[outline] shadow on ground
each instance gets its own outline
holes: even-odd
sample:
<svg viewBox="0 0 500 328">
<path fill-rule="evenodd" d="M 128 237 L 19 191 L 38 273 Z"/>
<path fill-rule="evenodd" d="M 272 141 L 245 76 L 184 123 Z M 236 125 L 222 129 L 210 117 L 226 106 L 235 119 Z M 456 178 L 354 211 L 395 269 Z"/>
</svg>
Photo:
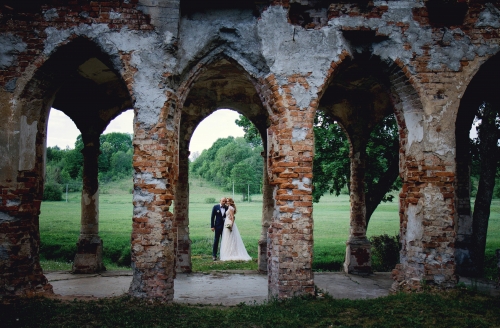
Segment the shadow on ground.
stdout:
<svg viewBox="0 0 500 328">
<path fill-rule="evenodd" d="M 262 303 L 268 299 L 267 275 L 251 271 L 232 270 L 220 272 L 183 274 L 178 274 L 174 282 L 174 302 L 193 304 L 219 304 L 229 306 L 241 303 L 254 304 Z M 132 279 L 132 271 L 110 271 L 99 274 L 73 274 L 61 270 L 60 272 L 49 272 L 45 275 L 54 288 L 55 298 L 66 299 L 91 299 L 122 296 L 127 293 Z M 379 272 L 369 276 L 348 275 L 342 272 L 323 272 L 314 274 L 314 279 L 319 292 L 327 293 L 334 298 L 341 299 L 370 299 L 389 295 L 389 290 L 393 282 L 390 272 Z M 459 279 L 467 287 L 494 296 L 500 296 L 500 289 L 495 289 L 495 285 L 464 278 Z"/>
</svg>

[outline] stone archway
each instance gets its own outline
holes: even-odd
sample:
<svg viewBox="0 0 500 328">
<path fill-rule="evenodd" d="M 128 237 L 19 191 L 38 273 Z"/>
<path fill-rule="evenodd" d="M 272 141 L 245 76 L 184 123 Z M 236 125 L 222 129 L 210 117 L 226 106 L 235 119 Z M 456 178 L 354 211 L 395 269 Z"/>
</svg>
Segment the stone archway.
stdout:
<svg viewBox="0 0 500 328">
<path fill-rule="evenodd" d="M 76 38 L 56 50 L 36 71 L 20 92 L 16 104 L 20 112 L 19 167 L 17 178 L 24 185 L 25 194 L 17 196 L 19 205 L 11 211 L 12 221 L 11 229 L 16 229 L 25 233 L 28 238 L 10 239 L 11 243 L 8 247 L 13 253 L 17 249 L 25 249 L 30 251 L 18 253 L 16 263 L 26 268 L 26 275 L 31 277 L 27 287 L 19 282 L 20 276 L 12 283 L 12 294 L 21 293 L 33 294 L 41 292 L 51 292 L 51 288 L 43 275 L 39 261 L 39 253 L 40 239 L 38 223 L 38 216 L 43 192 L 47 123 L 51 106 L 61 110 L 73 120 L 82 133 L 85 145 L 84 153 L 84 184 L 82 195 L 88 202 L 82 201 L 81 234 L 79 239 L 75 265 L 81 264 L 82 271 L 75 267 L 74 272 L 102 271 L 102 260 L 100 256 L 102 249 L 102 241 L 98 234 L 98 203 L 97 158 L 99 151 L 99 135 L 113 118 L 133 105 L 126 86 L 108 56 L 96 44 L 85 38 Z"/>
<path fill-rule="evenodd" d="M 350 233 L 347 245 L 344 269 L 345 273 L 364 274 L 370 274 L 372 270 L 371 266 L 370 243 L 366 235 L 366 230 L 369 218 L 374 209 L 366 205 L 372 205 L 365 198 L 365 173 L 367 165 L 367 144 L 372 130 L 385 117 L 393 112 L 393 105 L 388 90 L 389 82 L 383 68 L 383 64 L 374 60 L 369 60 L 361 56 L 355 60 L 351 60 L 349 56 L 339 67 L 324 94 L 321 100 L 319 109 L 323 110 L 330 118 L 338 122 L 342 127 L 350 142 L 350 201 L 351 205 L 350 218 Z M 396 169 L 391 176 L 397 177 L 398 173 Z"/>
<path fill-rule="evenodd" d="M 81 206 L 82 211 L 80 236 L 77 245 L 77 252 L 74 259 L 72 271 L 76 273 L 94 273 L 105 269 L 102 260 L 103 241 L 99 236 L 99 192 L 98 169 L 98 157 L 101 152 L 99 139 L 109 122 L 124 111 L 132 107 L 132 101 L 126 85 L 118 73 L 112 69 L 112 64 L 105 54 L 100 51 L 96 45 L 85 39 L 81 38 L 73 41 L 65 47 L 74 48 L 65 50 L 64 54 L 57 53 L 53 56 L 72 56 L 75 51 L 81 53 L 81 48 L 92 49 L 87 55 L 88 59 L 82 58 L 74 73 L 68 73 L 56 94 L 52 107 L 59 109 L 74 121 L 81 133 L 84 146 L 82 152 L 84 160 L 83 167 L 83 182 Z"/>
<path fill-rule="evenodd" d="M 256 89 L 256 82 L 236 61 L 224 56 L 218 56 L 210 60 L 200 71 L 196 70 L 191 74 L 197 76 L 191 83 L 188 92 L 181 96 L 184 100 L 181 112 L 179 138 L 179 178 L 176 187 L 175 215 L 174 219 L 177 235 L 176 256 L 178 272 L 190 272 L 192 269 L 190 251 L 189 226 L 189 194 L 188 171 L 189 143 L 196 127 L 200 122 L 214 111 L 224 108 L 232 109 L 245 116 L 254 124 L 259 131 L 262 138 L 265 152 L 267 138 L 266 131 L 269 124 L 267 111 L 263 107 L 262 101 Z M 259 244 L 259 271 L 267 272 L 267 230 L 271 219 L 274 202 L 267 177 L 267 170 L 264 168 L 263 185 L 262 229 Z"/>
<path fill-rule="evenodd" d="M 351 231 L 346 251 L 345 271 L 352 273 L 369 273 L 371 269 L 369 249 L 370 245 L 366 237 L 366 206 L 363 181 L 365 165 L 362 154 L 371 129 L 387 115 L 394 113 L 399 124 L 399 169 L 397 173 L 402 178 L 403 187 L 400 193 L 400 237 L 402 245 L 400 263 L 397 267 L 395 279 L 399 282 L 411 279 L 413 275 L 422 276 L 424 271 L 420 268 L 427 266 L 414 255 L 421 248 L 414 243 L 426 233 L 424 227 L 418 228 L 420 219 L 412 207 L 419 202 L 422 195 L 416 192 L 426 184 L 412 173 L 415 159 L 411 153 L 419 153 L 419 143 L 422 133 L 423 107 L 417 92 L 410 82 L 403 70 L 394 63 L 385 62 L 373 56 L 366 58 L 366 54 L 357 54 L 355 60 L 349 57 L 335 66 L 339 67 L 330 78 L 318 108 L 328 113 L 343 126 L 351 141 Z M 451 189 L 452 180 L 447 179 L 449 186 L 443 181 L 443 188 Z M 372 213 L 374 208 L 369 209 Z"/>
</svg>

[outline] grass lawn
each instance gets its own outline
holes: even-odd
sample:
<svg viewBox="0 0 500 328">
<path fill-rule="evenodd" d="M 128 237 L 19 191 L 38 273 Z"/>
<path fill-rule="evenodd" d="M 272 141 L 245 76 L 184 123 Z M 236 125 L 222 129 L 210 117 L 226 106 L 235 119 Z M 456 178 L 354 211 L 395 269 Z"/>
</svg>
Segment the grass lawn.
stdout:
<svg viewBox="0 0 500 328">
<path fill-rule="evenodd" d="M 402 327 L 500 327 L 500 299 L 477 294 L 467 290 L 453 290 L 446 293 L 434 294 L 430 292 L 394 295 L 368 300 L 337 300 L 329 298 L 295 298 L 283 301 L 274 301 L 261 305 L 250 305 L 240 304 L 235 307 L 164 304 L 128 297 L 101 299 L 97 301 L 61 301 L 46 299 L 20 300 L 12 304 L 0 304 L 0 315 L 3 327 L 195 327 L 274 327 Z"/>
<path fill-rule="evenodd" d="M 200 180 L 194 180 L 190 186 L 189 228 L 192 245 L 193 271 L 201 271 L 231 269 L 257 269 L 257 248 L 261 230 L 262 195 L 252 195 L 252 202 L 242 202 L 240 195 L 235 195 L 237 209 L 236 222 L 250 256 L 255 259 L 250 262 L 214 262 L 210 259 L 213 234 L 210 229 L 210 214 L 213 203 L 206 203 L 206 199 L 211 197 L 217 200 L 224 196 L 233 196 L 227 192 L 223 192 Z M 73 259 L 80 228 L 80 193 L 69 193 L 67 202 L 42 202 L 40 224 L 42 266 L 44 270 L 68 270 Z M 105 263 L 108 270 L 129 265 L 132 206 L 132 181 L 124 180 L 104 186 L 100 198 L 100 235 L 103 240 Z M 344 260 L 345 246 L 349 231 L 349 199 L 347 195 L 334 196 L 328 195 L 321 198 L 321 202 L 313 204 L 314 230 L 314 266 L 315 270 L 334 269 Z M 399 232 L 398 206 L 396 202 L 380 204 L 371 219 L 367 233 L 368 237 L 382 234 L 395 235 Z M 500 247 L 500 199 L 494 199 L 492 205 L 487 240 L 487 254 L 493 259 L 494 250 Z"/>
</svg>

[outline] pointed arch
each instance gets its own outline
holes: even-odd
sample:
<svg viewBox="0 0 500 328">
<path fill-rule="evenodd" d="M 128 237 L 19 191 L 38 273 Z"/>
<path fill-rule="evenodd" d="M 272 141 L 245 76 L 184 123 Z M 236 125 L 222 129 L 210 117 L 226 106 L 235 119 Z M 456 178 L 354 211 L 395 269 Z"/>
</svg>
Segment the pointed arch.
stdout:
<svg viewBox="0 0 500 328">
<path fill-rule="evenodd" d="M 372 213 L 374 208 L 369 210 L 364 195 L 364 165 L 362 161 L 369 136 L 374 126 L 389 114 L 394 113 L 398 122 L 399 138 L 399 171 L 394 166 L 394 173 L 403 179 L 404 186 L 400 196 L 400 235 L 403 246 L 401 253 L 401 263 L 407 263 L 406 254 L 409 246 L 407 226 L 408 219 L 419 221 L 408 212 L 409 203 L 405 194 L 416 183 L 408 180 L 408 163 L 412 161 L 407 155 L 411 147 L 419 147 L 419 142 L 422 138 L 423 106 L 416 88 L 412 84 L 412 80 L 409 73 L 404 66 L 400 67 L 401 63 L 385 60 L 368 53 L 363 53 L 352 56 L 344 51 L 338 62 L 333 62 L 328 72 L 323 88 L 318 94 L 320 99 L 318 108 L 324 110 L 344 127 L 351 142 L 351 192 L 355 191 L 355 204 L 351 204 L 352 209 L 359 209 L 359 213 L 351 213 L 351 237 L 354 248 L 347 249 L 345 271 L 359 271 L 361 267 L 366 266 L 366 270 L 370 271 L 369 247 L 366 237 L 366 221 L 358 222 L 360 217 L 364 217 L 367 212 Z M 419 150 L 412 149 L 412 153 Z"/>
<path fill-rule="evenodd" d="M 187 227 L 189 223 L 188 202 L 189 194 L 188 171 L 189 142 L 196 128 L 201 121 L 218 109 L 231 109 L 247 117 L 258 129 L 262 137 L 264 149 L 266 145 L 266 130 L 269 125 L 268 113 L 263 104 L 258 82 L 238 61 L 223 53 L 218 53 L 200 61 L 192 70 L 182 83 L 177 96 L 180 114 L 179 125 L 179 179 L 176 187 L 175 218 L 175 225 L 178 236 L 177 253 L 177 271 L 186 272 L 191 271 L 190 250 L 190 241 Z M 270 188 L 265 179 L 264 189 L 265 198 L 263 208 L 263 230 L 268 226 L 267 221 L 270 217 L 269 205 L 272 201 L 272 194 L 265 191 Z M 266 264 L 267 258 L 262 258 L 259 265 L 260 271 L 266 271 Z M 265 237 L 259 243 L 259 247 L 265 250 L 259 253 L 266 255 Z"/>
<path fill-rule="evenodd" d="M 20 78 L 19 89 L 14 93 L 13 111 L 17 111 L 16 122 L 11 123 L 18 132 L 11 144 L 19 147 L 11 153 L 12 157 L 18 159 L 17 184 L 13 193 L 17 195 L 16 208 L 8 208 L 6 213 L 14 219 L 8 231 L 0 231 L 8 235 L 15 230 L 18 237 L 6 239 L 8 252 L 14 253 L 16 249 L 30 249 L 17 255 L 3 276 L 13 294 L 24 294 L 51 293 L 52 289 L 42 272 L 39 261 L 40 237 L 38 223 L 38 217 L 43 193 L 45 152 L 48 119 L 51 106 L 57 106 L 72 119 L 80 130 L 98 137 L 110 121 L 124 110 L 132 107 L 132 100 L 127 87 L 110 56 L 94 42 L 86 38 L 78 37 L 70 40 L 52 52 L 48 58 L 40 57 L 38 61 L 40 65 L 35 71 L 26 71 L 26 75 L 33 74 Z M 19 266 L 23 266 L 22 274 L 15 270 Z M 22 86 L 22 81 L 28 81 Z M 17 238 L 22 235 L 26 237 Z"/>
</svg>

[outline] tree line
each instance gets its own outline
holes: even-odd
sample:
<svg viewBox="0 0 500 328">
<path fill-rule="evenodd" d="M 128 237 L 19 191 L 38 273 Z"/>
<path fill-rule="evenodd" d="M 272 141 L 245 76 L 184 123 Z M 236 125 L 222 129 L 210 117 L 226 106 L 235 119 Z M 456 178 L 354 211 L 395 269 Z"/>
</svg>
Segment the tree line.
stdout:
<svg viewBox="0 0 500 328">
<path fill-rule="evenodd" d="M 196 158 L 190 164 L 190 174 L 195 177 L 198 177 L 211 182 L 221 187 L 225 191 L 232 191 L 234 187 L 234 192 L 242 195 L 243 200 L 246 200 L 249 195 L 260 193 L 262 188 L 263 166 L 263 160 L 261 154 L 263 150 L 262 144 L 255 146 L 243 138 L 235 138 L 231 136 L 226 138 L 219 138 L 209 149 L 205 150 Z"/>
<path fill-rule="evenodd" d="M 64 186 L 68 185 L 71 191 L 80 191 L 82 184 L 83 156 L 82 151 L 84 147 L 82 136 L 78 135 L 74 149 L 67 148 L 63 150 L 57 146 L 53 147 L 47 147 L 46 152 L 46 167 L 44 193 L 43 200 L 61 200 Z M 98 177 L 100 182 L 106 182 L 118 180 L 131 176 L 133 171 L 132 164 L 133 151 L 131 134 L 114 132 L 101 135 L 100 140 L 100 149 L 101 153 L 98 159 L 99 175 Z"/>
</svg>

